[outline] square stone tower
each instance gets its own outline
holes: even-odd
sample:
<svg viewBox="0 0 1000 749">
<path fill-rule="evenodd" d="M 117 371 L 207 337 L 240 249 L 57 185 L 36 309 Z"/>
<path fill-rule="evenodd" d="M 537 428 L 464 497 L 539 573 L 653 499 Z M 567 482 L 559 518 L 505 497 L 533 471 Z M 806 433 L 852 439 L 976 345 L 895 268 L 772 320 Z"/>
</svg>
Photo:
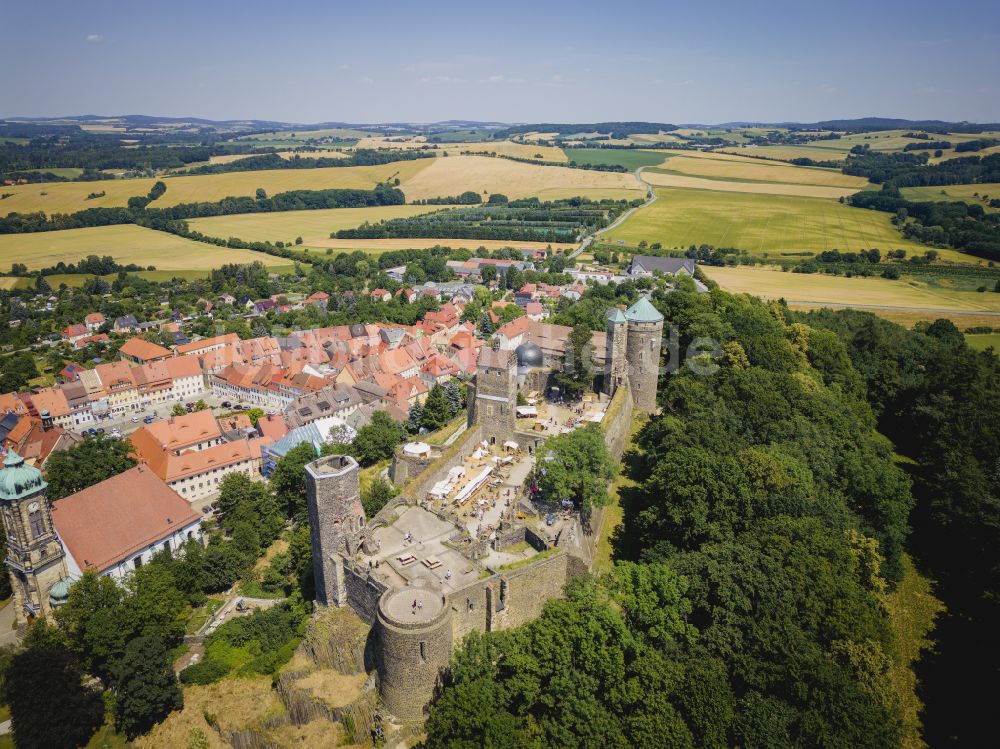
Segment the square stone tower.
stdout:
<svg viewBox="0 0 1000 749">
<path fill-rule="evenodd" d="M 606 359 L 603 383 L 603 392 L 610 397 L 626 381 L 628 372 L 626 357 L 627 335 L 627 321 L 621 310 L 616 307 L 608 311 L 607 316 Z"/>
<path fill-rule="evenodd" d="M 477 370 L 474 383 L 470 384 L 468 391 L 468 419 L 470 427 L 479 424 L 482 428 L 483 439 L 495 444 L 511 438 L 515 427 L 517 395 L 517 359 L 513 350 L 501 348 L 496 342 L 493 347 L 481 349 L 477 362 Z"/>
<path fill-rule="evenodd" d="M 360 499 L 359 466 L 353 456 L 335 455 L 323 458 L 306 465 L 306 484 L 316 595 L 317 602 L 326 605 L 344 606 L 347 602 L 347 593 L 344 581 L 343 558 L 353 556 L 361 547 L 366 518 Z"/>
</svg>

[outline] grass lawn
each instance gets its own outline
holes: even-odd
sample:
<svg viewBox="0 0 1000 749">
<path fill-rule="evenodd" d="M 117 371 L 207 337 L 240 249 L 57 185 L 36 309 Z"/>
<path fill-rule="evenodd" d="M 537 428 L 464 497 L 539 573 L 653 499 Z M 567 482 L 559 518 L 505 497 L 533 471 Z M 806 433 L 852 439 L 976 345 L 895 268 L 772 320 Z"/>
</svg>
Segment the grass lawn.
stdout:
<svg viewBox="0 0 1000 749">
<path fill-rule="evenodd" d="M 463 408 L 450 422 L 440 429 L 423 436 L 422 440 L 433 445 L 441 445 L 457 431 L 459 427 L 466 423 L 468 418 L 467 413 Z"/>
<path fill-rule="evenodd" d="M 810 185 L 847 188 L 856 190 L 868 186 L 868 180 L 862 177 L 846 175 L 835 169 L 791 165 L 757 159 L 734 158 L 730 155 L 700 154 L 695 158 L 682 153 L 673 152 L 666 164 L 655 170 L 725 180 Z"/>
<path fill-rule="evenodd" d="M 798 274 L 781 271 L 773 267 L 719 267 L 701 266 L 707 277 L 719 283 L 724 290 L 736 293 L 747 293 L 766 298 L 783 298 L 790 302 L 829 305 L 881 306 L 922 309 L 1000 311 L 1000 294 L 981 293 L 946 289 L 907 279 L 894 281 L 878 278 L 851 278 L 821 274 Z"/>
<path fill-rule="evenodd" d="M 568 160 L 582 164 L 605 165 L 618 165 L 633 171 L 643 166 L 655 166 L 663 163 L 667 155 L 661 152 L 636 150 L 588 148 L 565 148 L 564 151 Z"/>
<path fill-rule="evenodd" d="M 153 265 L 160 272 L 195 270 L 205 271 L 229 263 L 248 263 L 259 261 L 269 265 L 292 266 L 289 261 L 276 258 L 255 251 L 217 247 L 161 232 L 133 225 L 108 226 L 24 234 L 0 235 L 0 268 L 9 269 L 12 263 L 24 263 L 31 270 L 55 265 L 58 261 L 75 262 L 89 255 L 110 256 L 122 264 Z M 167 279 L 175 274 L 167 273 Z"/>
<path fill-rule="evenodd" d="M 400 205 L 363 208 L 344 208 L 231 215 L 196 219 L 188 221 L 192 229 L 214 237 L 237 237 L 249 241 L 293 242 L 300 235 L 308 246 L 329 238 L 330 233 L 338 230 L 355 228 L 366 222 L 373 223 L 390 219 L 411 217 L 443 209 L 448 206 L 427 206 Z"/>
<path fill-rule="evenodd" d="M 885 250 L 898 248 L 923 253 L 927 247 L 903 238 L 891 223 L 889 214 L 849 207 L 834 200 L 811 198 L 672 188 L 658 188 L 656 202 L 635 212 L 618 227 L 603 237 L 607 241 L 617 241 L 634 245 L 644 240 L 650 243 L 659 242 L 666 248 L 682 248 L 701 244 L 742 249 L 755 254 L 782 251 L 860 250 L 875 247 Z"/>
</svg>

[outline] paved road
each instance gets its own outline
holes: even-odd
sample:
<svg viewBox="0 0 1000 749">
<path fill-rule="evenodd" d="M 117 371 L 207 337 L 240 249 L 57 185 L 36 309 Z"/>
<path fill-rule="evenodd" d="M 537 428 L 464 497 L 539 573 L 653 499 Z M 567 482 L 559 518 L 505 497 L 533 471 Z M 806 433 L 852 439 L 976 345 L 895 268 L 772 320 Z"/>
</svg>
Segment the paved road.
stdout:
<svg viewBox="0 0 1000 749">
<path fill-rule="evenodd" d="M 611 224 L 586 237 L 582 240 L 581 245 L 568 256 L 574 258 L 580 254 L 598 237 L 616 228 L 635 212 L 650 205 L 658 199 L 652 185 L 643 179 L 641 173 L 647 167 L 639 167 L 634 174 L 636 180 L 646 187 L 647 193 L 647 200 L 643 205 L 632 208 L 623 213 Z"/>
</svg>

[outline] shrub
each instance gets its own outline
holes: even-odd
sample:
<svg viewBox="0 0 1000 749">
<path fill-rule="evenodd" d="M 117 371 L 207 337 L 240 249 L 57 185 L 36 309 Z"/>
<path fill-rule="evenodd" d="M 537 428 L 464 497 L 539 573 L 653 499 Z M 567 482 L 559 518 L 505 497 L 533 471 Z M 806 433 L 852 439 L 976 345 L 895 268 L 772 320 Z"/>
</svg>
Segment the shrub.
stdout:
<svg viewBox="0 0 1000 749">
<path fill-rule="evenodd" d="M 216 681 L 222 678 L 228 674 L 230 670 L 229 666 L 221 662 L 209 659 L 207 659 L 192 665 L 182 670 L 179 677 L 182 683 L 186 684 L 205 685 Z"/>
</svg>

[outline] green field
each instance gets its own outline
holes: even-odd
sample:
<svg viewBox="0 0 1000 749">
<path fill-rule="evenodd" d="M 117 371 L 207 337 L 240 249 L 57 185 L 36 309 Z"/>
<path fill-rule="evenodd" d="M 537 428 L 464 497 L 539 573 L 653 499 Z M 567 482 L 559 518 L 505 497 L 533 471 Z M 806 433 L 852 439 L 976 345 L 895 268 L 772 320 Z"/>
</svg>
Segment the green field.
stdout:
<svg viewBox="0 0 1000 749">
<path fill-rule="evenodd" d="M 991 334 L 978 334 L 965 336 L 966 343 L 972 348 L 978 351 L 985 351 L 987 348 L 992 347 L 996 355 L 1000 356 L 1000 333 L 995 333 Z"/>
<path fill-rule="evenodd" d="M 669 248 L 685 248 L 693 244 L 737 248 L 756 254 L 784 251 L 818 251 L 827 249 L 856 250 L 876 247 L 884 250 L 900 248 L 923 253 L 927 247 L 903 238 L 891 223 L 889 214 L 854 208 L 826 199 L 670 188 L 656 189 L 657 201 L 633 214 L 620 226 L 603 238 L 607 241 L 636 245 L 639 241 L 658 242 Z"/>
<path fill-rule="evenodd" d="M 651 151 L 616 149 L 586 148 L 564 148 L 563 150 L 570 161 L 575 161 L 580 164 L 607 165 L 619 165 L 633 171 L 643 166 L 654 166 L 663 164 L 667 154 L 658 153 Z"/>
<path fill-rule="evenodd" d="M 444 208 L 446 206 L 426 206 L 401 205 L 366 208 L 349 208 L 232 215 L 189 220 L 191 228 L 210 236 L 227 238 L 233 236 L 250 241 L 292 242 L 301 235 L 306 245 L 329 239 L 330 232 L 344 229 L 355 228 L 366 222 L 373 223 L 386 219 L 401 218 L 423 214 Z"/>
<path fill-rule="evenodd" d="M 154 267 L 168 278 L 180 271 L 205 271 L 229 263 L 247 263 L 259 261 L 269 265 L 290 266 L 288 261 L 253 251 L 216 247 L 162 232 L 131 225 L 112 226 L 23 234 L 0 235 L 0 269 L 8 271 L 12 263 L 24 263 L 31 270 L 52 266 L 60 261 L 75 262 L 89 255 L 112 256 L 120 263 Z"/>
<path fill-rule="evenodd" d="M 1000 199 L 1000 183 L 984 183 L 980 184 L 951 185 L 940 187 L 907 187 L 900 190 L 904 198 L 913 201 L 933 201 L 938 202 L 961 201 L 982 205 L 986 211 L 996 211 L 1000 209 L 989 207 L 988 200 L 984 202 L 983 196 Z"/>
</svg>

